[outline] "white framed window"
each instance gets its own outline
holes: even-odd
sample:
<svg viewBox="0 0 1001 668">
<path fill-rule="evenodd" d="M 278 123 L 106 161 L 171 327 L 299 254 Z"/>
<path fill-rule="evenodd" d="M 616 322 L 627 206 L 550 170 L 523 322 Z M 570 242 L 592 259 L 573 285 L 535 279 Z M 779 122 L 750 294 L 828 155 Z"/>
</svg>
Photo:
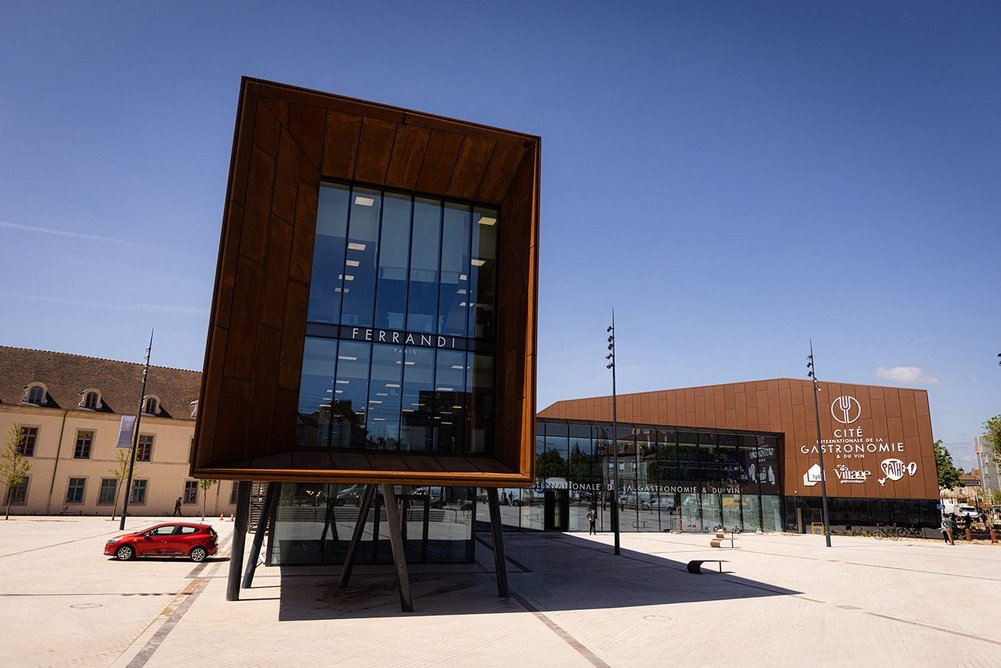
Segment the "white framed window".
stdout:
<svg viewBox="0 0 1001 668">
<path fill-rule="evenodd" d="M 115 503 L 115 499 L 118 481 L 114 478 L 102 478 L 100 488 L 99 490 L 98 505 L 111 505 Z"/>
<path fill-rule="evenodd" d="M 35 426 L 22 426 L 17 446 L 18 453 L 26 457 L 34 457 L 36 446 L 38 438 L 39 427 Z"/>
<path fill-rule="evenodd" d="M 31 404 L 40 405 L 46 403 L 47 389 L 45 385 L 41 383 L 31 383 L 25 389 L 25 393 L 22 399 L 22 402 Z"/>
<path fill-rule="evenodd" d="M 136 455 L 136 461 L 148 462 L 152 461 L 152 452 L 155 440 L 154 435 L 148 434 L 140 434 L 137 444 Z"/>
<path fill-rule="evenodd" d="M 9 503 L 11 505 L 26 505 L 27 491 L 30 476 L 24 476 L 23 480 L 19 484 L 8 488 L 6 496 L 4 500 L 5 504 Z"/>
<path fill-rule="evenodd" d="M 81 398 L 80 407 L 89 410 L 98 410 L 102 404 L 102 399 L 99 391 L 92 389 L 88 389 L 81 393 Z"/>
<path fill-rule="evenodd" d="M 144 400 L 143 407 L 143 413 L 145 414 L 154 416 L 158 414 L 160 409 L 160 401 L 158 397 L 154 395 L 147 395 Z"/>
<path fill-rule="evenodd" d="M 148 479 L 133 479 L 132 484 L 130 498 L 130 504 L 145 505 L 148 491 Z"/>
<path fill-rule="evenodd" d="M 183 504 L 193 504 L 197 503 L 197 497 L 199 485 L 198 480 L 190 480 L 184 482 L 183 499 Z"/>
<path fill-rule="evenodd" d="M 90 459 L 92 447 L 95 435 L 94 430 L 78 430 L 77 435 L 74 452 L 74 459 Z"/>
<path fill-rule="evenodd" d="M 65 500 L 66 504 L 82 504 L 84 500 L 86 478 L 82 477 L 70 477 L 68 483 L 67 492 Z"/>
</svg>

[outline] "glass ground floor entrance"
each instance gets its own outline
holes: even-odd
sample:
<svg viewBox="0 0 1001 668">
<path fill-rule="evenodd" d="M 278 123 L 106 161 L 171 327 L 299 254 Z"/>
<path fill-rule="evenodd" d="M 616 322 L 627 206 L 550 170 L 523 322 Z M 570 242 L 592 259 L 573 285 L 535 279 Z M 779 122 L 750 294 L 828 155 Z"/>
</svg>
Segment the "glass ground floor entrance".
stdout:
<svg viewBox="0 0 1001 668">
<path fill-rule="evenodd" d="M 617 489 L 621 531 L 710 531 L 720 527 L 746 531 L 782 529 L 780 434 L 619 423 L 615 428 L 607 422 L 542 418 L 536 421 L 536 483 L 531 489 L 501 489 L 502 518 L 506 526 L 542 530 L 589 531 L 589 510 L 596 515 L 595 530 L 611 531 L 612 489 Z M 477 519 L 484 519 L 486 510 L 481 508 Z"/>
<path fill-rule="evenodd" d="M 660 485 L 654 489 L 633 487 L 619 492 L 620 530 L 624 532 L 709 531 L 722 527 L 728 530 L 751 531 L 782 531 L 781 498 L 777 495 L 764 495 L 731 488 L 723 490 L 692 485 Z M 612 531 L 611 501 L 613 494 L 597 485 L 577 484 L 571 481 L 556 488 L 541 486 L 525 489 L 503 489 L 500 496 L 502 523 L 508 527 L 535 530 L 586 532 L 590 530 L 589 511 L 595 514 L 595 531 Z M 481 503 L 477 509 L 477 520 L 488 521 L 487 507 Z"/>
</svg>

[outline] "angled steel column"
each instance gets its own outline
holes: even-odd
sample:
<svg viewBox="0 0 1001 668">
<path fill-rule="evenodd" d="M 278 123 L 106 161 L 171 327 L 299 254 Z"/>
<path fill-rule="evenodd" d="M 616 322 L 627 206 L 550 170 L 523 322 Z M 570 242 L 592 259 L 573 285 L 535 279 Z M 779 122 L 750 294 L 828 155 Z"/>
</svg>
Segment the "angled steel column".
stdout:
<svg viewBox="0 0 1001 668">
<path fill-rule="evenodd" d="M 397 499 L 392 484 L 383 484 L 383 496 L 387 514 L 387 525 L 398 579 L 401 608 L 403 612 L 413 612 L 413 605 L 406 561 L 405 546 L 401 529 L 400 516 L 398 510 Z"/>
<path fill-rule="evenodd" d="M 380 508 L 380 504 L 385 504 L 385 497 L 377 494 L 374 497 L 373 535 L 371 560 L 373 564 L 378 563 L 379 542 L 380 534 L 380 521 L 381 517 Z"/>
<path fill-rule="evenodd" d="M 430 494 L 423 500 L 422 540 L 421 541 L 421 561 L 426 562 L 428 558 L 429 536 L 429 530 L 430 498 Z"/>
<path fill-rule="evenodd" d="M 268 485 L 262 510 L 257 525 L 248 560 L 244 572 L 242 588 L 251 588 L 265 534 L 271 523 L 271 516 L 279 495 L 281 483 L 271 481 Z"/>
<path fill-rule="evenodd" d="M 506 557 L 503 539 L 503 531 L 500 513 L 498 491 L 496 487 L 489 487 L 487 491 L 490 520 L 498 591 L 498 596 L 504 598 L 509 597 L 509 589 L 506 568 Z"/>
<path fill-rule="evenodd" d="M 336 523 L 336 513 L 337 499 L 342 485 L 337 484 L 333 486 L 333 494 L 328 496 L 326 502 L 326 509 L 323 530 L 321 534 L 321 552 L 329 529 L 331 532 L 332 540 L 337 541 L 339 538 Z"/>
<path fill-rule="evenodd" d="M 364 531 L 364 527 L 367 521 L 367 517 L 372 500 L 375 494 L 375 485 L 366 485 L 364 493 L 361 500 L 361 504 L 356 522 L 338 583 L 338 588 L 344 588 L 348 585 L 359 545 Z"/>
<path fill-rule="evenodd" d="M 251 481 L 239 481 L 237 491 L 237 501 L 228 574 L 226 600 L 231 601 L 239 600 L 240 575 L 244 554 L 245 540 L 248 526 L 251 486 Z"/>
</svg>

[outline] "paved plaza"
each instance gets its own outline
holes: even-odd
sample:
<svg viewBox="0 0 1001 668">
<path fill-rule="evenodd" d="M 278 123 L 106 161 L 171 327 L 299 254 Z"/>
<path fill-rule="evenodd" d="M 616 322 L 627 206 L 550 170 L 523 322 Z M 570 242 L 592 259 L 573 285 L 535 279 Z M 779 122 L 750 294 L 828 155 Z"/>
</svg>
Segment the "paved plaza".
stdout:
<svg viewBox="0 0 1001 668">
<path fill-rule="evenodd" d="M 459 666 L 698 666 L 1001 665 L 1001 546 L 982 543 L 948 545 L 940 541 L 835 537 L 829 550 L 821 537 L 804 535 L 737 535 L 734 548 L 711 550 L 707 534 L 622 534 L 623 556 L 613 556 L 610 535 L 514 533 L 507 536 L 511 598 L 497 598 L 488 541 L 476 543 L 476 564 L 410 567 L 416 612 L 401 614 L 392 567 L 357 567 L 349 590 L 336 589 L 337 567 L 259 567 L 253 589 L 242 591 L 240 602 L 224 600 L 233 522 L 211 519 L 221 538 L 220 554 L 201 564 L 169 559 L 117 562 L 102 555 L 102 545 L 119 527 L 108 518 L 16 517 L 0 523 L 0 666 L 423 666 L 447 664 Z M 686 562 L 701 558 L 725 558 L 724 573 L 689 574 Z M 155 523 L 159 518 L 129 518 L 129 530 Z"/>
</svg>

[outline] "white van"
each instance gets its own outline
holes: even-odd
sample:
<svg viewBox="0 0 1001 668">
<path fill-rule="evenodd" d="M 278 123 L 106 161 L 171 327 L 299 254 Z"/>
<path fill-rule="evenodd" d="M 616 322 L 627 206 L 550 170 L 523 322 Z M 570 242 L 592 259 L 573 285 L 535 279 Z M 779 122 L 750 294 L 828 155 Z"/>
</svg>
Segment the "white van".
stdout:
<svg viewBox="0 0 1001 668">
<path fill-rule="evenodd" d="M 958 503 L 950 501 L 946 501 L 944 504 L 943 515 L 955 515 L 961 518 L 963 517 L 978 518 L 980 513 L 975 506 L 963 503 Z"/>
</svg>

